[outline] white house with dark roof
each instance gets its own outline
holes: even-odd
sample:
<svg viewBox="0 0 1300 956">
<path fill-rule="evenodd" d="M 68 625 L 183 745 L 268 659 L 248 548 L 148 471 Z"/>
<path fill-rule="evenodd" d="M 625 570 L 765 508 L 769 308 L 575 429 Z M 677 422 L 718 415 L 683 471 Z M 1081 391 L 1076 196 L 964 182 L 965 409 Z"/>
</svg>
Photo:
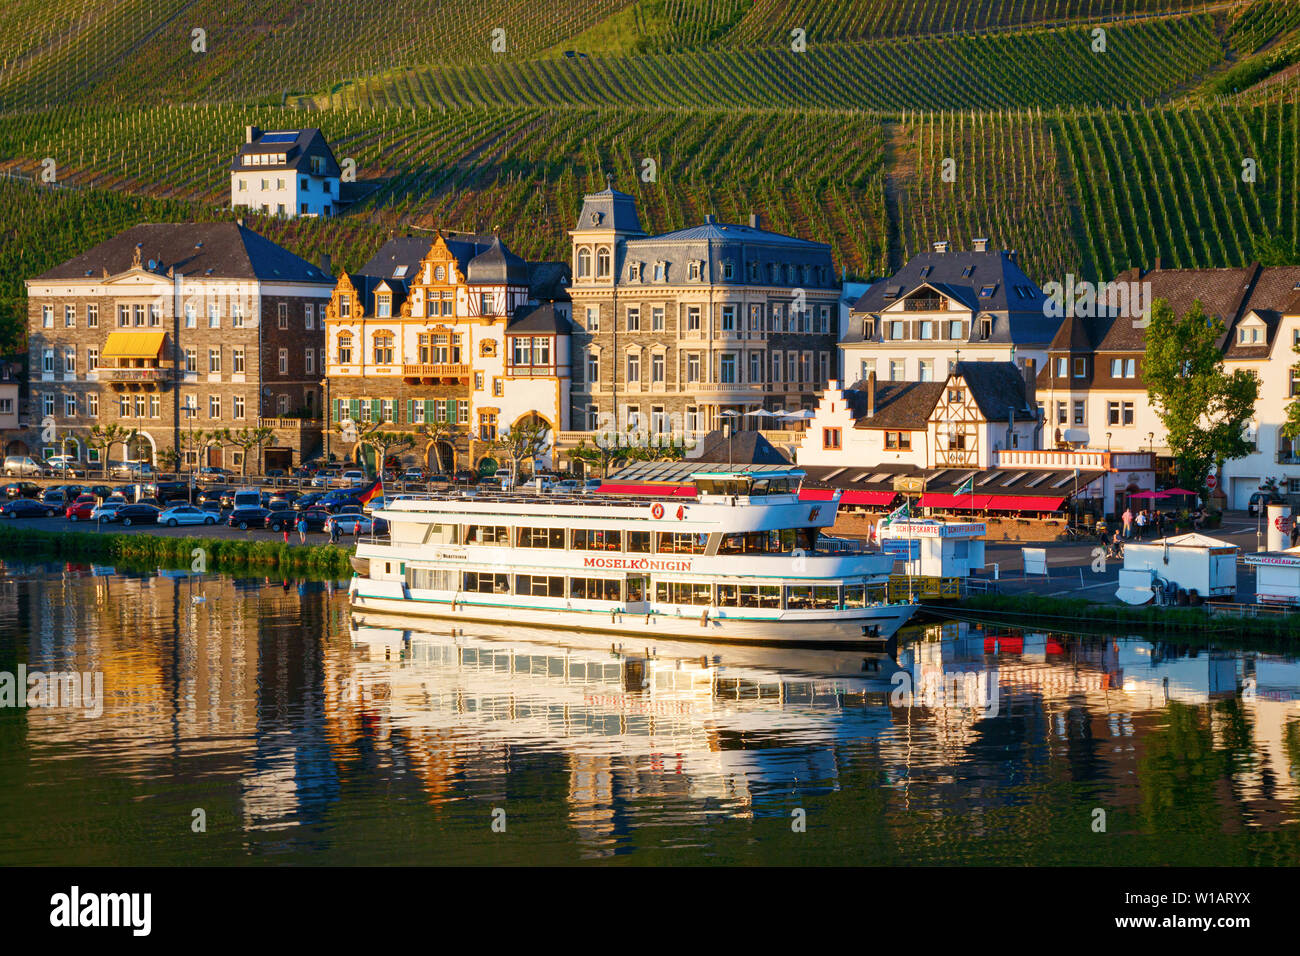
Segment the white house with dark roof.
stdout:
<svg viewBox="0 0 1300 956">
<path fill-rule="evenodd" d="M 942 381 L 959 361 L 1011 362 L 1040 368 L 1061 319 L 1048 315 L 1047 298 L 1041 288 L 1020 269 L 1015 251 L 989 251 L 986 240 L 976 239 L 972 251 L 952 251 L 947 242 L 936 242 L 932 251 L 916 255 L 894 275 L 871 285 L 851 308 L 848 327 L 842 331 L 839 344 L 845 381 L 863 380 L 874 370 L 878 379 L 897 381 Z"/>
<path fill-rule="evenodd" d="M 291 218 L 300 216 L 326 217 L 336 214 L 339 206 L 341 169 L 322 132 L 314 128 L 265 132 L 254 126 L 248 126 L 241 146 L 231 166 L 231 208 L 246 207 L 270 215 Z"/>
</svg>

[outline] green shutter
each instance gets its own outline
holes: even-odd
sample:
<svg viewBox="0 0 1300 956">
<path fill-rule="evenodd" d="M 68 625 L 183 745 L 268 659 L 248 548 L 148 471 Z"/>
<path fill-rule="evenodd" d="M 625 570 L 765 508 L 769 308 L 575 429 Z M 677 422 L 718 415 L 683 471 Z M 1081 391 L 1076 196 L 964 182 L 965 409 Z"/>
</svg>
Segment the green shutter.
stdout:
<svg viewBox="0 0 1300 956">
<path fill-rule="evenodd" d="M 350 417 L 354 423 L 360 421 L 360 399 L 349 399 L 349 413 Z"/>
<path fill-rule="evenodd" d="M 415 424 L 414 411 L 414 400 L 408 399 L 407 403 L 406 422 L 408 424 Z"/>
<path fill-rule="evenodd" d="M 382 420 L 382 401 L 379 399 L 371 399 L 371 421 L 378 422 Z"/>
<path fill-rule="evenodd" d="M 338 423 L 343 419 L 342 406 L 343 399 L 334 399 L 333 420 L 333 425 Z"/>
<path fill-rule="evenodd" d="M 428 399 L 425 402 L 425 419 L 426 423 L 433 423 L 436 419 L 436 414 L 435 410 L 436 404 L 436 400 Z"/>
<path fill-rule="evenodd" d="M 448 399 L 446 402 L 446 416 L 448 423 L 455 424 L 457 419 L 456 417 L 457 401 L 456 399 Z"/>
</svg>

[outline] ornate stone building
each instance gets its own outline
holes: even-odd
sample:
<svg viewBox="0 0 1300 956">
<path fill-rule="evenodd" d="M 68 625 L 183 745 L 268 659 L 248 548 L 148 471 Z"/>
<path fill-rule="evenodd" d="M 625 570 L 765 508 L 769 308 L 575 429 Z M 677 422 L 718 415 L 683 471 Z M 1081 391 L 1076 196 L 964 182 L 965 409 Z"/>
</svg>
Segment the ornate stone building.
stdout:
<svg viewBox="0 0 1300 956">
<path fill-rule="evenodd" d="M 610 189 L 587 196 L 571 237 L 576 361 L 571 415 L 575 429 L 696 433 L 715 429 L 731 412 L 741 428 L 761 427 L 766 419 L 746 412 L 809 409 L 835 372 L 839 289 L 829 246 L 768 231 L 752 215 L 748 225 L 718 223 L 710 215 L 702 225 L 651 237 L 640 226 L 633 196 Z"/>
<path fill-rule="evenodd" d="M 479 467 L 493 457 L 492 442 L 504 430 L 533 415 L 546 421 L 553 433 L 568 428 L 570 344 L 567 268 L 561 263 L 527 262 L 510 252 L 500 238 L 440 234 L 390 240 L 358 273 L 342 276 L 327 308 L 329 441 L 337 453 L 356 457 L 355 443 L 344 442 L 335 425 L 349 419 L 361 426 L 376 420 L 391 423 L 394 430 L 421 431 L 420 447 L 409 455 L 437 472 Z"/>
<path fill-rule="evenodd" d="M 109 447 L 108 458 L 154 460 L 165 449 L 176 449 L 184 462 L 241 468 L 243 451 L 233 446 L 211 446 L 199 452 L 185 438 L 190 431 L 271 427 L 274 433 L 262 448 L 262 461 L 248 466 L 288 467 L 316 453 L 320 443 L 320 367 L 324 357 L 323 309 L 334 284 L 332 276 L 236 222 L 143 224 L 127 230 L 26 282 L 29 308 L 30 432 L 24 441 L 38 455 L 70 454 L 84 462 L 97 462 L 101 453 L 86 442 L 92 426 L 113 423 L 138 432 L 131 448 Z"/>
</svg>

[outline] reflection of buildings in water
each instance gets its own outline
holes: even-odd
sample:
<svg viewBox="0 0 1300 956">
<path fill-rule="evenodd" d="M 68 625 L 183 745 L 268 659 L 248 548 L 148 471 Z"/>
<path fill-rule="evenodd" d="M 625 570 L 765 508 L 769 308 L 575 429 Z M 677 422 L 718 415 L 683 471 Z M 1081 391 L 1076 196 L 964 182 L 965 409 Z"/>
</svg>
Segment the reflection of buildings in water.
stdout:
<svg viewBox="0 0 1300 956">
<path fill-rule="evenodd" d="M 1272 655 L 1246 653 L 1244 663 L 1246 690 L 1238 704 L 1249 736 L 1242 740 L 1242 728 L 1235 709 L 1219 708 L 1215 710 L 1213 727 L 1215 746 L 1236 751 L 1232 779 L 1233 792 L 1251 810 L 1250 823 L 1257 826 L 1275 826 L 1294 820 L 1295 809 L 1284 802 L 1300 799 L 1300 663 Z"/>
<path fill-rule="evenodd" d="M 228 779 L 249 825 L 295 812 L 321 790 L 323 772 L 312 746 L 313 714 L 324 710 L 310 684 L 323 630 L 310 626 L 321 603 L 257 579 L 199 576 L 177 571 L 140 574 L 87 565 L 49 564 L 3 569 L 0 580 L 17 598 L 6 607 L 4 625 L 27 635 L 27 669 L 103 672 L 105 698 L 103 715 L 92 720 L 71 712 L 27 710 L 27 740 L 33 748 L 79 744 L 86 753 L 102 752 L 105 741 L 113 743 L 114 772 L 145 781 L 172 774 L 180 759 L 193 776 Z"/>
<path fill-rule="evenodd" d="M 1171 702 L 1195 705 L 1231 698 L 1239 692 L 1240 653 L 1220 652 L 1159 643 L 1150 643 L 1135 639 L 1119 645 L 1119 659 L 1123 674 L 1122 690 L 1137 710 L 1161 709 Z"/>
<path fill-rule="evenodd" d="M 691 643 L 656 647 L 650 656 L 618 651 L 567 633 L 579 646 L 560 646 L 514 636 L 510 628 L 452 636 L 378 627 L 355 628 L 352 639 L 364 645 L 356 666 L 361 700 L 383 703 L 394 734 L 400 726 L 414 749 L 426 752 L 412 764 L 437 771 L 428 782 L 432 791 L 445 792 L 447 769 L 471 779 L 484 758 L 538 746 L 568 753 L 570 821 L 590 853 L 609 853 L 635 800 L 668 798 L 656 811 L 663 812 L 677 799 L 710 802 L 731 816 L 763 812 L 771 794 L 835 788 L 838 773 L 833 748 L 835 740 L 870 738 L 888 726 L 882 669 L 893 664 L 875 654 L 799 651 L 792 658 L 805 669 L 788 673 L 778 669 L 784 651 Z M 438 749 L 457 757 L 434 757 Z M 373 692 L 386 683 L 387 694 Z M 835 676 L 817 676 L 817 668 Z"/>
</svg>

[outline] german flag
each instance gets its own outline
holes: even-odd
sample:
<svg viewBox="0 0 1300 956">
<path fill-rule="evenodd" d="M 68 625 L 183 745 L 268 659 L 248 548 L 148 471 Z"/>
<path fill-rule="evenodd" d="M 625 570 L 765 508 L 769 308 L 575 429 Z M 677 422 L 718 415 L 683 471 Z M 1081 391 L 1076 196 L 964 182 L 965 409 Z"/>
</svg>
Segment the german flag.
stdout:
<svg viewBox="0 0 1300 956">
<path fill-rule="evenodd" d="M 382 487 L 382 480 L 376 479 L 368 488 L 361 492 L 356 497 L 363 505 L 367 504 L 374 498 L 380 494 Z"/>
</svg>

